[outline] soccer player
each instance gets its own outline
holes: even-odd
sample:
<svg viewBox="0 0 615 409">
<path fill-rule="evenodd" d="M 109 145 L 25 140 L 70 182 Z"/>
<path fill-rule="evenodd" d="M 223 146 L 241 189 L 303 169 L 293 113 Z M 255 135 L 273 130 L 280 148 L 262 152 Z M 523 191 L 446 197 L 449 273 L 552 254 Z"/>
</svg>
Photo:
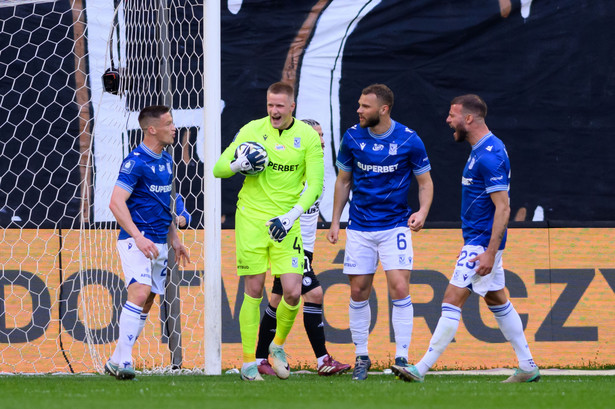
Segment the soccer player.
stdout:
<svg viewBox="0 0 615 409">
<path fill-rule="evenodd" d="M 174 142 L 176 130 L 170 110 L 167 106 L 148 106 L 141 110 L 138 117 L 139 124 L 144 134 L 143 142 L 124 159 L 111 198 L 109 207 L 120 227 L 120 231 L 117 246 L 127 286 L 127 301 L 122 310 L 119 320 L 119 338 L 114 352 L 105 365 L 105 372 L 121 380 L 134 379 L 135 373 L 132 363 L 132 347 L 144 326 L 156 294 L 163 294 L 167 269 L 168 243 L 172 246 L 175 252 L 175 261 L 183 265 L 190 262 L 188 251 L 178 237 L 171 212 L 171 194 L 173 179 L 171 156 L 163 149 Z"/>
<path fill-rule="evenodd" d="M 485 122 L 488 107 L 479 96 L 470 94 L 453 98 L 446 122 L 454 131 L 454 139 L 458 142 L 466 141 L 473 147 L 461 178 L 462 195 L 461 215 L 464 244 L 458 257 L 453 275 L 445 292 L 442 304 L 442 314 L 431 339 L 428 351 L 417 364 L 404 367 L 393 367 L 393 371 L 403 380 L 423 382 L 425 375 L 453 339 L 459 325 L 462 307 L 472 292 L 482 296 L 488 307 L 492 312 L 504 336 L 512 345 L 517 356 L 519 367 L 505 382 L 534 382 L 540 379 L 539 369 L 534 362 L 524 335 L 521 319 L 506 295 L 504 270 L 502 264 L 502 257 L 507 235 L 507 224 L 510 215 L 509 196 L 510 165 L 508 155 L 503 142 L 490 132 Z"/>
<path fill-rule="evenodd" d="M 234 158 L 237 146 L 246 141 L 256 142 L 265 147 L 269 160 L 268 166 L 259 174 L 246 176 L 238 197 L 236 216 L 236 251 L 238 275 L 244 277 L 245 292 L 239 315 L 240 328 L 243 350 L 243 365 L 241 369 L 241 379 L 249 381 L 263 381 L 258 371 L 255 350 L 260 317 L 259 307 L 262 299 L 266 272 L 270 264 L 272 276 L 280 276 L 283 292 L 276 314 L 276 335 L 269 346 L 274 372 L 282 379 L 288 378 L 290 372 L 283 346 L 300 307 L 303 266 L 303 250 L 300 227 L 298 219 L 316 200 L 322 193 L 324 170 L 323 154 L 318 134 L 312 127 L 294 118 L 292 114 L 295 107 L 293 87 L 283 82 L 276 82 L 267 89 L 267 117 L 250 122 L 240 129 L 234 140 L 224 151 L 214 167 L 214 176 L 224 178 L 229 177 L 240 171 L 249 171 L 264 163 L 264 157 L 254 152 Z M 305 182 L 308 188 L 301 195 Z"/>
<path fill-rule="evenodd" d="M 300 217 L 301 234 L 303 243 L 304 259 L 304 267 L 301 293 L 304 301 L 303 312 L 303 322 L 309 340 L 317 359 L 317 366 L 318 374 L 324 376 L 343 373 L 349 369 L 350 365 L 337 361 L 330 356 L 325 345 L 325 335 L 322 315 L 323 299 L 323 290 L 312 266 L 314 247 L 318 220 L 321 195 L 311 207 L 304 213 Z M 268 347 L 275 335 L 276 319 L 276 310 L 283 292 L 280 277 L 274 277 L 273 285 L 267 308 L 260 325 L 258 342 L 256 352 L 256 357 L 259 373 L 263 375 L 276 375 L 268 360 Z M 312 119 L 303 119 L 302 121 L 313 127 L 319 133 L 321 146 L 324 151 L 324 142 L 322 129 L 319 123 Z"/>
<path fill-rule="evenodd" d="M 433 185 L 430 173 L 431 166 L 423 143 L 415 131 L 393 120 L 390 115 L 394 100 L 393 92 L 384 84 L 374 84 L 364 88 L 359 99 L 359 123 L 348 129 L 342 139 L 336 163 L 339 169 L 335 187 L 332 220 L 327 240 L 335 244 L 338 239 L 341 215 L 352 188 L 343 273 L 348 274 L 351 292 L 349 310 L 350 331 L 355 348 L 356 360 L 353 376 L 354 380 L 366 380 L 371 363 L 368 353 L 368 337 L 371 314 L 369 299 L 379 258 L 385 271 L 389 293 L 393 303 L 392 320 L 396 343 L 395 364 L 401 366 L 407 365 L 408 349 L 411 339 L 413 320 L 413 307 L 409 293 L 409 281 L 413 263 L 411 231 L 417 232 L 422 229 L 433 199 Z M 419 210 L 413 213 L 406 201 L 413 173 L 418 183 Z"/>
</svg>

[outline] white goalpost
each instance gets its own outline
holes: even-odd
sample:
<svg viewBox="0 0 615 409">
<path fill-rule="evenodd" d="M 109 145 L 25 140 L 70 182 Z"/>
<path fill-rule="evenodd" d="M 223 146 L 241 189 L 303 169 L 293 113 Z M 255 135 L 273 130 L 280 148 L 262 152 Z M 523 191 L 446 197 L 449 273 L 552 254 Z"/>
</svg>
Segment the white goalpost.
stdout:
<svg viewBox="0 0 615 409">
<path fill-rule="evenodd" d="M 105 0 L 95 1 L 77 0 L 37 1 L 14 0 L 0 4 L 0 69 L 3 80 L 0 86 L 0 228 L 0 372 L 16 373 L 101 372 L 117 340 L 119 315 L 126 296 L 123 274 L 115 248 L 118 227 L 107 207 L 122 158 L 139 144 L 142 136 L 135 117 L 145 105 L 162 104 L 171 106 L 177 131 L 176 142 L 168 149 L 174 160 L 176 180 L 171 207 L 176 208 L 180 196 L 190 219 L 179 233 L 189 249 L 193 263 L 183 269 L 170 261 L 166 292 L 158 298 L 134 350 L 134 367 L 146 373 L 221 373 L 220 182 L 213 178 L 212 168 L 220 152 L 220 2 L 203 0 Z"/>
<path fill-rule="evenodd" d="M 220 180 L 213 177 L 213 168 L 217 159 L 221 152 L 221 80 L 220 65 L 221 58 L 220 29 L 220 1 L 205 1 L 204 14 L 206 23 L 204 27 L 205 49 L 203 66 L 205 67 L 205 107 L 205 134 L 209 143 L 204 155 L 205 159 L 205 191 L 211 193 L 206 197 L 205 214 L 205 231 L 204 235 L 205 251 L 205 323 L 204 327 L 206 336 L 205 349 L 205 374 L 221 374 L 221 334 L 222 330 L 221 313 L 221 234 L 220 230 L 221 210 L 221 187 Z"/>
</svg>

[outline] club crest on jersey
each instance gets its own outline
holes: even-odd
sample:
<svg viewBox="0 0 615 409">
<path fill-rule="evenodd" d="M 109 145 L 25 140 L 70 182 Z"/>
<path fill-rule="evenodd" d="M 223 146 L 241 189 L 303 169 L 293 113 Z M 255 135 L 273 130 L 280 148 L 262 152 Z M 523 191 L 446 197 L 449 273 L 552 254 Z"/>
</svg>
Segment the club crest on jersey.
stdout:
<svg viewBox="0 0 615 409">
<path fill-rule="evenodd" d="M 294 148 L 298 148 L 297 149 L 301 147 L 301 138 L 299 137 L 295 137 L 294 140 L 293 144 Z"/>
<path fill-rule="evenodd" d="M 283 150 L 285 149 L 284 145 L 278 144 L 276 144 L 275 147 L 276 150 Z"/>
<path fill-rule="evenodd" d="M 360 145 L 360 148 L 363 152 L 363 150 L 366 145 L 367 144 L 362 142 L 358 145 Z"/>
<path fill-rule="evenodd" d="M 298 268 L 299 266 L 299 262 L 297 257 L 293 257 L 291 262 L 292 268 Z"/>
<path fill-rule="evenodd" d="M 372 150 L 378 152 L 378 151 L 382 151 L 384 149 L 384 145 L 378 144 L 377 143 L 373 145 Z"/>
<path fill-rule="evenodd" d="M 121 173 L 125 173 L 130 174 L 133 168 L 134 168 L 135 163 L 133 160 L 129 160 L 125 162 L 121 169 Z"/>
<path fill-rule="evenodd" d="M 392 155 L 396 155 L 397 153 L 397 144 L 393 143 L 389 145 L 389 154 Z"/>
<path fill-rule="evenodd" d="M 158 172 L 163 172 L 165 169 L 165 165 L 161 164 L 159 164 L 158 170 L 160 171 Z"/>
</svg>

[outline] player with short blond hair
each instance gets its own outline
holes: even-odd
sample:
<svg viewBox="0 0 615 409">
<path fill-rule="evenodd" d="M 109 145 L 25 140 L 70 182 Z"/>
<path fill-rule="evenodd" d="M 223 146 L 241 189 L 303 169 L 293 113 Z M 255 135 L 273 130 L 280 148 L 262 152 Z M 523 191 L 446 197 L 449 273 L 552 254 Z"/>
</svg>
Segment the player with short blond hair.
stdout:
<svg viewBox="0 0 615 409">
<path fill-rule="evenodd" d="M 300 221 L 304 255 L 304 268 L 301 292 L 304 301 L 303 312 L 303 320 L 306 333 L 317 359 L 317 371 L 320 376 L 327 376 L 343 373 L 349 369 L 350 365 L 342 363 L 334 359 L 328 352 L 326 345 L 323 318 L 323 302 L 324 296 L 322 287 L 312 267 L 313 255 L 318 221 L 320 213 L 319 208 L 322 194 L 307 211 L 300 216 Z M 269 299 L 269 303 L 261 320 L 256 355 L 259 373 L 263 375 L 276 375 L 268 360 L 268 347 L 275 334 L 277 309 L 283 292 L 281 281 L 279 277 L 275 277 Z M 323 150 L 324 148 L 324 139 L 321 125 L 315 119 L 302 119 L 302 121 L 311 126 L 318 132 Z"/>
<path fill-rule="evenodd" d="M 237 273 L 244 278 L 245 293 L 239 316 L 244 362 L 241 369 L 241 378 L 248 381 L 263 380 L 258 371 L 255 350 L 260 317 L 259 307 L 262 299 L 266 272 L 270 265 L 272 275 L 280 277 L 283 293 L 277 312 L 275 337 L 269 347 L 274 371 L 282 379 L 288 378 L 290 371 L 283 346 L 300 307 L 303 266 L 303 250 L 299 218 L 321 194 L 323 185 L 324 165 L 319 136 L 312 127 L 292 117 L 295 106 L 293 87 L 282 82 L 272 84 L 267 91 L 267 117 L 250 122 L 240 129 L 234 140 L 224 151 L 214 167 L 214 176 L 222 178 L 232 177 L 236 172 L 253 169 L 261 158 L 235 157 L 236 148 L 243 142 L 256 142 L 265 148 L 269 161 L 264 171 L 246 177 L 238 196 L 236 215 L 236 241 Z M 305 182 L 308 187 L 302 195 Z"/>
</svg>

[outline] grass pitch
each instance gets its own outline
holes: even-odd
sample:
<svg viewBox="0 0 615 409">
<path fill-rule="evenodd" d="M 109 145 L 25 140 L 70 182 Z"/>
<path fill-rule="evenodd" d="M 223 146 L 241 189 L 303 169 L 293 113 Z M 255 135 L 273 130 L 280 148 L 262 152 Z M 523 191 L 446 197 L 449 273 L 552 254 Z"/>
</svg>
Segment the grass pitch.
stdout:
<svg viewBox="0 0 615 409">
<path fill-rule="evenodd" d="M 611 376 L 543 376 L 540 382 L 527 384 L 500 384 L 505 376 L 483 375 L 428 375 L 424 384 L 405 383 L 390 375 L 372 375 L 364 382 L 352 381 L 349 374 L 332 377 L 321 377 L 311 374 L 294 374 L 286 381 L 268 377 L 265 382 L 243 382 L 237 374 L 216 376 L 138 376 L 136 381 L 118 381 L 109 376 L 91 375 L 0 376 L 0 409 L 106 408 L 136 409 L 205 408 L 287 409 L 362 408 L 378 409 L 399 408 L 435 408 L 474 409 L 485 408 L 510 409 L 542 408 L 575 409 L 587 407 L 594 409 L 615 407 L 615 379 Z"/>
</svg>

